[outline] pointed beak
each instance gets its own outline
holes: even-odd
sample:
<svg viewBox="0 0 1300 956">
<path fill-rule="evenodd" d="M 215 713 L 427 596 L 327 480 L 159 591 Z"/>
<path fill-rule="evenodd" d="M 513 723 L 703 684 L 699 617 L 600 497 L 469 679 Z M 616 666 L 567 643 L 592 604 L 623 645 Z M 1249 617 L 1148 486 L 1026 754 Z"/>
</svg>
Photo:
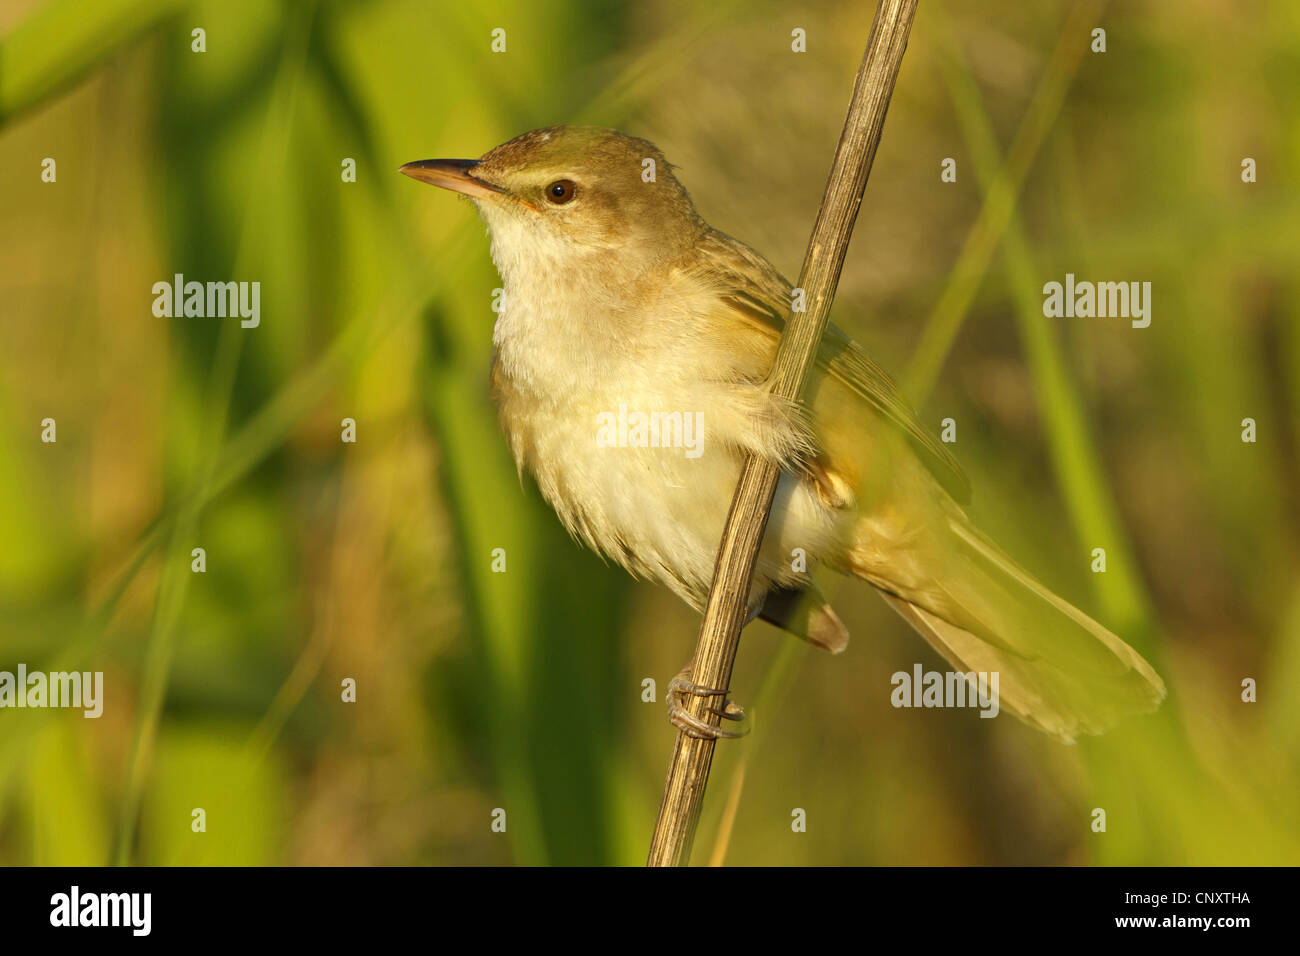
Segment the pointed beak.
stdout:
<svg viewBox="0 0 1300 956">
<path fill-rule="evenodd" d="M 480 163 L 474 160 L 436 159 L 411 162 L 400 167 L 400 172 L 414 179 L 460 193 L 476 199 L 488 199 L 505 194 L 505 190 L 474 176 L 473 171 Z"/>
</svg>

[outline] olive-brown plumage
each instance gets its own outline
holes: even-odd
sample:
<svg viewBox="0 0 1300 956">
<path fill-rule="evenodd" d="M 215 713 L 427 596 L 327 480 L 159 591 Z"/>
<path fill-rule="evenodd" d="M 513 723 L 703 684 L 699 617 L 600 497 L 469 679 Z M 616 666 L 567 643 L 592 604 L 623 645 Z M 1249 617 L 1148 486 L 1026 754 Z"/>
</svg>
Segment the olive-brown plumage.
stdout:
<svg viewBox="0 0 1300 956">
<path fill-rule="evenodd" d="M 407 175 L 469 195 L 488 225 L 492 256 L 504 280 L 504 304 L 494 331 L 493 390 L 512 451 L 572 534 L 633 572 L 663 582 L 698 609 L 705 601 L 723 525 L 746 451 L 779 463 L 783 470 L 750 595 L 753 611 L 833 652 L 845 648 L 848 631 L 813 588 L 807 571 L 818 563 L 868 582 L 959 671 L 999 671 L 1001 706 L 1061 739 L 1104 731 L 1125 714 L 1151 710 L 1165 694 L 1162 680 L 1129 645 L 1042 586 L 971 525 L 960 505 L 970 495 L 967 480 L 948 450 L 918 423 L 889 376 L 837 327 L 829 327 L 803 404 L 782 403 L 764 386 L 791 301 L 791 284 L 757 252 L 705 224 L 665 158 L 652 144 L 610 129 L 555 127 L 525 133 L 473 161 L 435 159 L 402 167 Z M 700 453 L 693 458 L 672 442 L 601 442 L 601 424 L 620 411 L 688 416 L 702 424 Z"/>
</svg>

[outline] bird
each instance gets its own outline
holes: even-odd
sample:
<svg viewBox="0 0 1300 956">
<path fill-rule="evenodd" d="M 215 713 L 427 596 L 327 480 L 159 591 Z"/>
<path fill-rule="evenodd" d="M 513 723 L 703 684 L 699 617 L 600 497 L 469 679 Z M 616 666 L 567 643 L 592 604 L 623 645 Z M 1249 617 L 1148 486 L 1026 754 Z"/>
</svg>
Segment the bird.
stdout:
<svg viewBox="0 0 1300 956">
<path fill-rule="evenodd" d="M 707 224 L 661 150 L 646 140 L 602 127 L 563 125 L 529 131 L 473 159 L 418 160 L 399 167 L 402 174 L 468 197 L 485 223 L 504 292 L 492 334 L 491 392 L 521 478 L 526 471 L 572 536 L 635 575 L 666 585 L 698 612 L 706 602 L 723 527 L 746 454 L 779 465 L 780 477 L 747 600 L 750 620 L 760 617 L 833 654 L 849 643 L 848 628 L 815 586 L 811 571 L 819 566 L 866 582 L 972 685 L 978 672 L 999 674 L 1000 708 L 1062 741 L 1104 732 L 1129 715 L 1153 711 L 1166 694 L 1163 680 L 1132 646 L 1037 581 L 973 524 L 966 512 L 971 485 L 952 453 L 923 426 L 891 377 L 837 325 L 828 324 L 801 401 L 784 400 L 772 390 L 769 378 L 779 340 L 798 291 L 762 254 Z M 724 694 L 691 683 L 689 663 L 668 688 L 669 720 L 692 737 L 736 736 L 687 712 L 685 696 Z M 725 699 L 718 715 L 737 720 L 744 710 Z"/>
</svg>

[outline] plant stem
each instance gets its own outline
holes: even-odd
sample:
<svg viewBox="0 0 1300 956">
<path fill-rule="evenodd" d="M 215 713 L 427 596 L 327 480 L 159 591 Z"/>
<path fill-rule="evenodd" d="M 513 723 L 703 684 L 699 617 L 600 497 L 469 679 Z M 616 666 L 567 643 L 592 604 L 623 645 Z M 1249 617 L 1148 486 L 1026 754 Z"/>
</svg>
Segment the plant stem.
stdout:
<svg viewBox="0 0 1300 956">
<path fill-rule="evenodd" d="M 794 313 L 782 336 L 769 382 L 776 395 L 797 400 L 803 391 L 823 333 L 915 13 L 916 0 L 880 0 L 857 76 L 848 112 L 799 279 L 807 311 Z M 693 682 L 712 688 L 728 688 L 741 628 L 746 624 L 749 587 L 780 474 L 779 466 L 747 455 L 723 534 L 694 659 Z M 649 854 L 648 866 L 688 864 L 707 784 L 715 741 L 691 737 L 679 731 Z M 707 709 L 710 701 L 698 697 L 689 699 L 690 713 L 715 725 L 719 718 Z"/>
</svg>

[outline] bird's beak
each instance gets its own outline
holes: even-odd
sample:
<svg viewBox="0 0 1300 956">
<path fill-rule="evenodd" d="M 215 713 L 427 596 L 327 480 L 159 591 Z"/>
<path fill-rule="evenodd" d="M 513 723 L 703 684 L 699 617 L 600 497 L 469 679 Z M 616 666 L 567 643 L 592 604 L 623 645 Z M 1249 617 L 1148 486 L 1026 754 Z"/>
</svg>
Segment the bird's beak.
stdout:
<svg viewBox="0 0 1300 956">
<path fill-rule="evenodd" d="M 488 199 L 504 194 L 505 190 L 474 176 L 472 172 L 480 163 L 475 160 L 435 159 L 410 162 L 399 168 L 400 172 L 417 180 L 467 195 L 476 199 Z"/>
</svg>

